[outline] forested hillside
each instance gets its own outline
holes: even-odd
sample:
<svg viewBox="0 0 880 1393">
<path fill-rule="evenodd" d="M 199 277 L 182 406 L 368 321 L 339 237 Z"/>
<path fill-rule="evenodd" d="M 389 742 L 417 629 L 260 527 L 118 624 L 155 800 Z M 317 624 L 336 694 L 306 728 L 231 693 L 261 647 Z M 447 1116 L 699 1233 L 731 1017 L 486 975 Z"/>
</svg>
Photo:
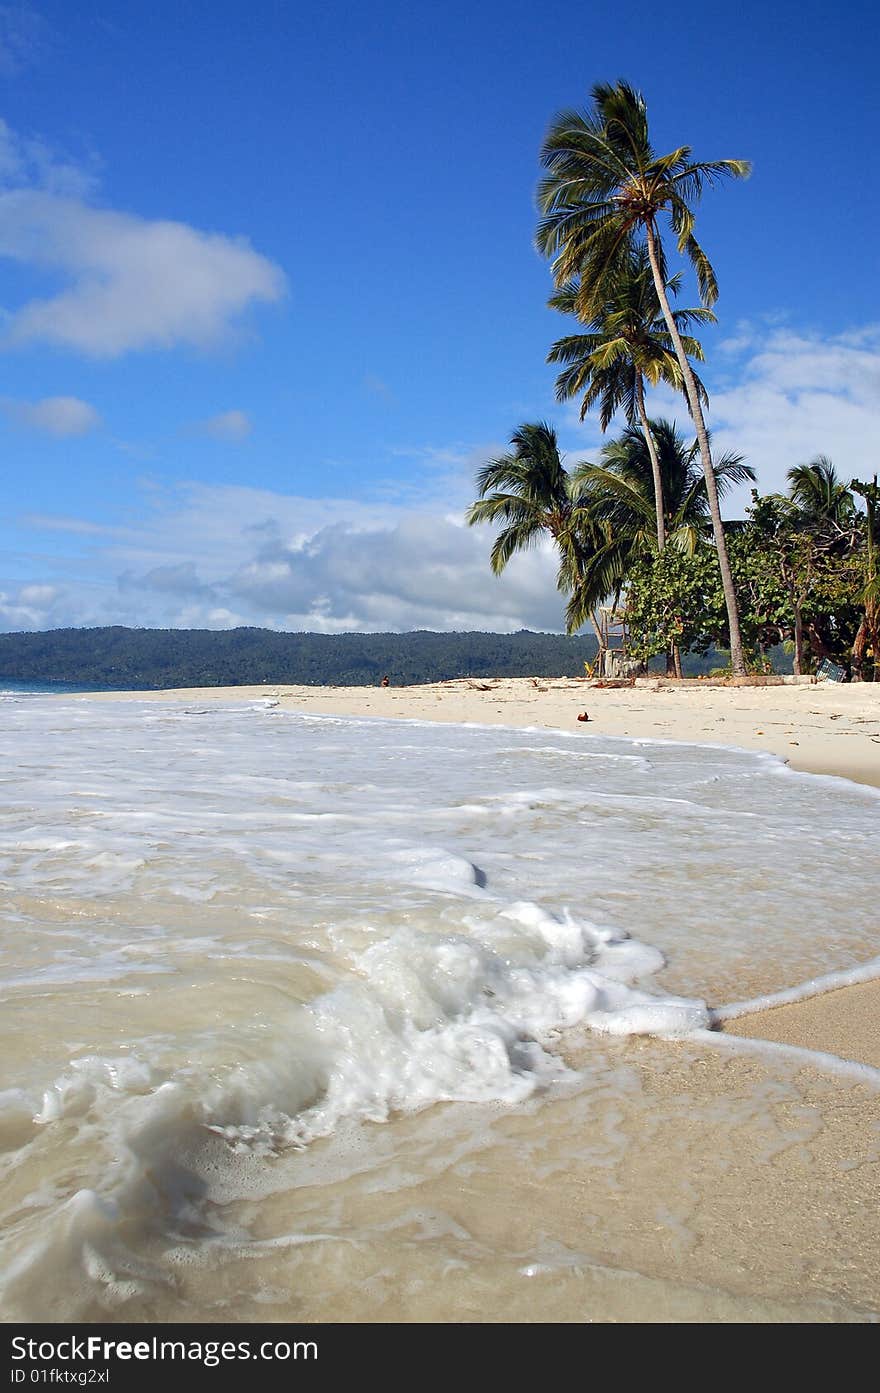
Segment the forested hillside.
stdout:
<svg viewBox="0 0 880 1393">
<path fill-rule="evenodd" d="M 228 631 L 131 629 L 119 627 L 0 634 L 0 682 L 60 682 L 131 689 L 271 683 L 374 685 L 386 674 L 394 685 L 437 681 L 460 677 L 581 675 L 596 651 L 595 639 L 525 631 L 514 634 L 429 632 L 325 635 L 240 628 Z"/>
</svg>

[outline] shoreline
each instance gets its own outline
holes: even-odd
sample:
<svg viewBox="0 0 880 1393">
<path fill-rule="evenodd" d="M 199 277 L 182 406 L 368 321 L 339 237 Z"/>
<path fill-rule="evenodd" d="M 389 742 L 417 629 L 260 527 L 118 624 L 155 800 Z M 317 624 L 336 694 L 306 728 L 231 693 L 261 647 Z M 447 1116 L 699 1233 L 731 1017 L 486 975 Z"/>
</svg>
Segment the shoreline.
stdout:
<svg viewBox="0 0 880 1393">
<path fill-rule="evenodd" d="M 506 678 L 498 679 L 453 679 L 445 682 L 399 687 L 310 686 L 280 683 L 257 685 L 79 693 L 80 700 L 138 699 L 148 701 L 277 699 L 282 706 L 322 714 L 536 727 L 591 734 L 724 745 L 773 753 L 796 771 L 842 778 L 880 789 L 880 684 L 831 684 L 705 689 L 596 688 L 577 678 Z M 586 709 L 590 722 L 578 724 L 577 715 Z"/>
<path fill-rule="evenodd" d="M 728 1033 L 700 1029 L 680 1039 L 600 1036 L 576 1025 L 547 1043 L 573 1073 L 511 1105 L 442 1102 L 358 1130 L 358 1151 L 344 1128 L 314 1141 L 314 1150 L 254 1154 L 255 1179 L 262 1180 L 268 1156 L 275 1171 L 267 1188 L 226 1188 L 223 1147 L 197 1173 L 245 1246 L 173 1270 L 173 1281 L 134 1298 L 134 1309 L 107 1308 L 99 1291 L 83 1309 L 60 1255 L 19 1298 L 41 1314 L 69 1307 L 70 1319 L 227 1320 L 233 1291 L 240 1320 L 482 1321 L 872 1322 L 880 1315 L 880 1229 L 876 1215 L 880 1066 L 872 1022 L 878 1019 L 880 942 L 869 962 L 846 964 L 835 970 L 759 998 L 714 1004 Z M 500 744 L 484 726 L 531 728 L 523 744 L 577 749 L 577 740 L 621 737 L 800 753 L 818 774 L 842 775 L 851 750 L 864 786 L 815 783 L 809 798 L 812 860 L 798 860 L 799 903 L 775 890 L 768 913 L 788 915 L 824 940 L 835 923 L 811 919 L 812 864 L 823 875 L 823 829 L 835 833 L 834 810 L 870 856 L 869 832 L 880 812 L 873 752 L 880 696 L 787 688 L 677 692 L 586 688 L 582 682 L 459 682 L 412 689 L 318 689 L 282 685 L 67 697 L 105 703 L 98 722 L 111 757 L 115 726 L 161 722 L 162 704 L 194 715 L 231 708 L 243 713 L 249 770 L 272 750 L 271 776 L 298 778 L 282 711 L 380 721 L 385 758 L 396 759 L 425 721 L 465 722 L 469 747 Z M 225 1006 L 221 992 L 203 1001 L 185 994 L 200 983 L 198 972 L 170 1006 L 181 1012 L 183 1036 Z M 264 1015 L 233 953 L 228 1002 L 246 1028 Z M 197 1155 L 186 1131 L 175 1141 L 176 1112 L 147 1160 L 161 1178 L 166 1157 Z M 181 756 L 200 743 L 222 763 L 226 752 L 204 723 L 175 720 Z M 798 791 L 780 764 L 763 761 L 761 808 Z M 322 733 L 349 767 L 367 727 L 347 722 Z M 63 706 L 61 726 L 81 767 L 76 732 L 89 708 Z M 211 763 L 188 817 L 211 812 L 217 765 Z M 641 752 L 668 765 L 693 760 L 693 749 L 650 749 Z M 229 1044 L 232 1064 L 256 1057 L 246 1031 Z M 237 933 L 247 899 L 234 886 L 226 904 Z M 271 957 L 253 976 L 274 991 L 283 984 Z M 171 801 L 183 786 L 185 760 L 160 784 Z M 65 1177 L 74 1164 L 63 1133 L 52 1162 Z M 86 1134 L 79 1155 L 84 1175 L 93 1176 L 93 1142 Z M 179 1218 L 174 1212 L 156 1236 L 178 1245 Z M 218 806 L 237 818 L 243 802 L 238 786 Z M 128 1039 L 132 1002 L 121 1006 L 119 1039 Z M 458 777 L 445 783 L 445 800 L 455 802 L 463 785 Z M 844 883 L 835 917 L 846 916 L 851 886 Z M 735 972 L 722 979 L 732 988 L 756 980 Z M 281 912 L 274 933 L 286 943 L 290 926 Z M 753 841 L 743 840 L 736 865 L 748 861 Z M 127 765 L 135 791 L 142 756 Z M 565 776 L 576 803 L 579 775 Z M 566 887 L 582 884 L 578 861 Z M 135 1230 L 133 1243 L 139 1259 L 145 1238 Z M 95 768 L 109 772 L 98 745 Z M 22 1166 L 14 1181 L 33 1186 Z M 32 1047 L 26 1030 L 15 1048 Z M 711 898 L 700 921 L 714 918 Z M 187 904 L 179 922 L 195 922 Z"/>
<path fill-rule="evenodd" d="M 273 699 L 283 708 L 325 715 L 524 727 L 635 739 L 730 746 L 773 754 L 796 772 L 843 779 L 880 791 L 880 686 L 831 684 L 695 689 L 594 688 L 581 679 L 505 678 L 501 679 L 461 679 L 409 687 L 318 687 L 281 684 L 79 694 L 81 700 L 216 701 Z M 797 1001 L 761 1008 L 719 1024 L 723 1034 L 793 1046 L 880 1068 L 880 977 L 852 985 L 836 986 Z M 589 714 L 589 722 L 577 722 L 581 712 Z"/>
</svg>

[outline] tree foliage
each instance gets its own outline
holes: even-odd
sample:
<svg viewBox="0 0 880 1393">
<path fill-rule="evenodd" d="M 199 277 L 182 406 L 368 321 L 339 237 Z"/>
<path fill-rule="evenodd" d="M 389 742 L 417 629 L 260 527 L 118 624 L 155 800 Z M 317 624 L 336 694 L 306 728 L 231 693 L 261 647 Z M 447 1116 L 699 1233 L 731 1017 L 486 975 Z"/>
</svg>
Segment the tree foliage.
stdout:
<svg viewBox="0 0 880 1393">
<path fill-rule="evenodd" d="M 787 641 L 794 645 L 794 671 L 804 671 L 826 657 L 845 666 L 852 666 L 857 638 L 865 621 L 869 533 L 867 517 L 851 508 L 852 496 L 835 498 L 833 513 L 805 511 L 793 478 L 791 496 L 753 494 L 746 522 L 730 535 L 729 554 L 739 597 L 742 632 L 753 666 L 761 666 L 768 648 Z M 626 596 L 634 654 L 646 659 L 673 641 L 704 651 L 712 644 L 725 648 L 728 636 L 718 560 L 713 548 L 703 545 L 692 556 L 676 557 L 669 547 L 662 557 L 646 557 L 631 572 Z M 877 661 L 878 644 L 871 645 Z"/>
<path fill-rule="evenodd" d="M 111 627 L 0 634 L 0 683 L 70 683 L 85 688 L 146 689 L 271 683 L 377 685 L 386 673 L 394 685 L 439 681 L 465 677 L 583 675 L 585 661 L 592 661 L 596 651 L 595 639 L 523 631 L 514 634 L 429 632 L 325 635 L 238 628 L 226 631 L 138 629 Z"/>
</svg>

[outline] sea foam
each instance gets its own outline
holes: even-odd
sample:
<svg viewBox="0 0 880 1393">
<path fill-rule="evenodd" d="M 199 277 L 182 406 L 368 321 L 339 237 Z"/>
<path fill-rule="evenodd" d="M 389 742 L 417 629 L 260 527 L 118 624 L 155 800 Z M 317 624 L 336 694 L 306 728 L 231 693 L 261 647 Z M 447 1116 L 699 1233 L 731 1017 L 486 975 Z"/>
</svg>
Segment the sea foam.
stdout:
<svg viewBox="0 0 880 1393">
<path fill-rule="evenodd" d="M 1 1161 L 14 1199 L 6 1210 L 7 1302 L 15 1314 L 39 1309 L 47 1284 L 74 1283 L 66 1318 L 94 1309 L 116 1309 L 174 1278 L 160 1254 L 182 1230 L 230 1237 L 210 1207 L 220 1192 L 248 1194 L 260 1164 L 358 1123 L 377 1123 L 442 1102 L 511 1106 L 572 1079 L 557 1050 L 560 1033 L 578 1027 L 602 1036 L 700 1037 L 710 1018 L 706 1002 L 778 991 L 820 972 L 845 970 L 876 955 L 876 804 L 804 777 L 779 782 L 773 762 L 741 752 L 512 731 L 303 717 L 264 703 L 207 707 L 24 698 L 11 702 L 0 738 L 3 778 L 0 871 L 10 909 L 0 972 L 8 1008 L 0 1134 L 9 1140 Z M 33 1192 L 20 1184 L 32 1167 L 45 1181 Z M 861 896 L 855 904 L 847 886 L 857 867 Z"/>
</svg>

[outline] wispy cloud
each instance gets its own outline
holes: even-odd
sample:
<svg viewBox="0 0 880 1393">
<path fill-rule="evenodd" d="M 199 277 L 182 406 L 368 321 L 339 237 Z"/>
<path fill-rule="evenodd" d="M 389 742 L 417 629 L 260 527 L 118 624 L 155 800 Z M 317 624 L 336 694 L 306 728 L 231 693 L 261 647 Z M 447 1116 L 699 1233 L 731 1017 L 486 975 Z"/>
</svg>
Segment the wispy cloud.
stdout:
<svg viewBox="0 0 880 1393">
<path fill-rule="evenodd" d="M 233 409 L 218 414 L 198 423 L 197 428 L 199 432 L 220 440 L 229 441 L 240 441 L 244 439 L 251 433 L 252 427 L 251 419 L 245 411 Z"/>
<path fill-rule="evenodd" d="M 37 189 L 59 196 L 86 199 L 97 193 L 99 185 L 100 162 L 93 152 L 73 156 L 59 151 L 38 136 L 24 136 L 13 130 L 6 121 L 0 119 L 0 187 L 3 191 Z"/>
<path fill-rule="evenodd" d="M 0 5 L 0 76 L 11 77 L 38 60 L 50 41 L 51 29 L 45 19 L 28 5 L 5 5 Z"/>
<path fill-rule="evenodd" d="M 380 377 L 373 373 L 366 373 L 362 379 L 363 385 L 367 391 L 389 402 L 395 401 L 394 394 L 388 384 Z"/>
</svg>

